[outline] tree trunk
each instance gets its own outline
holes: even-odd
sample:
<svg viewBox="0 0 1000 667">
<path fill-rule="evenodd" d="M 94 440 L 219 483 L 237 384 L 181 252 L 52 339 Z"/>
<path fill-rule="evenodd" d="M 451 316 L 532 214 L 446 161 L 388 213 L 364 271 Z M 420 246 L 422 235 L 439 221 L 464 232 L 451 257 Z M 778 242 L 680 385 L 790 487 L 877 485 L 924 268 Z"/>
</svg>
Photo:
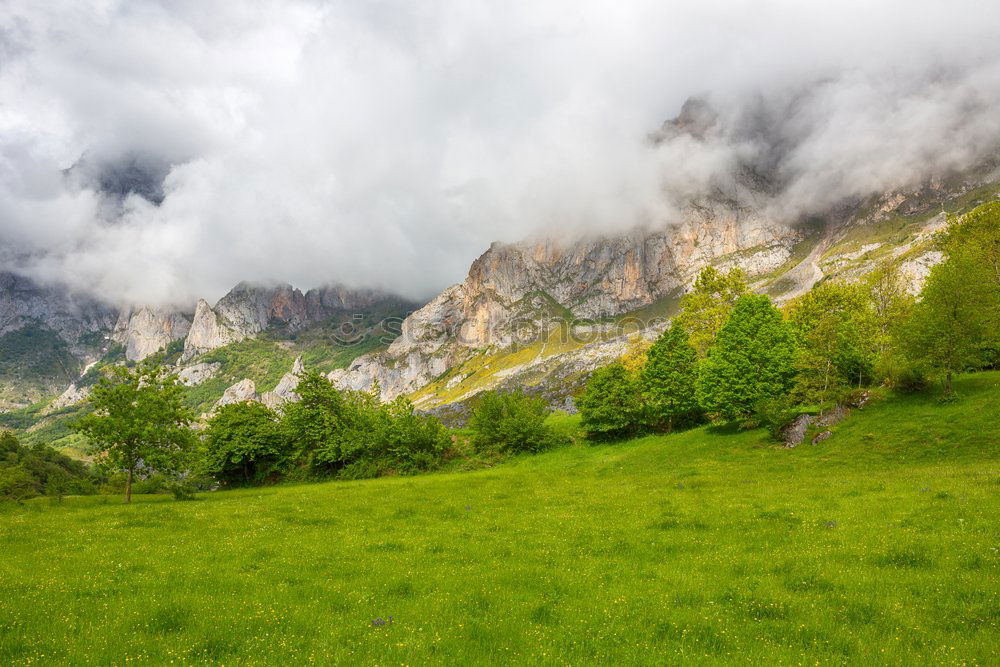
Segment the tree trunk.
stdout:
<svg viewBox="0 0 1000 667">
<path fill-rule="evenodd" d="M 129 468 L 127 472 L 127 478 L 125 492 L 125 503 L 131 503 L 132 486 L 133 474 L 133 469 Z"/>
<path fill-rule="evenodd" d="M 953 375 L 952 371 L 949 367 L 946 374 L 946 381 L 945 396 L 952 396 Z"/>
</svg>

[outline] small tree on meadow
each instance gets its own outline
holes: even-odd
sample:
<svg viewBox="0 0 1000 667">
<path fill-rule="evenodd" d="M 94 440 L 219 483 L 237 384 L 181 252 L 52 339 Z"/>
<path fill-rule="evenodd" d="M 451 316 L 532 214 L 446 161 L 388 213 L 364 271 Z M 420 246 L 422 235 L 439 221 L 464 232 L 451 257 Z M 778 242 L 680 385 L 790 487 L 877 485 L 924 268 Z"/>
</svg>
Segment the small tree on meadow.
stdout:
<svg viewBox="0 0 1000 667">
<path fill-rule="evenodd" d="M 866 276 L 862 284 L 866 294 L 866 299 L 870 305 L 870 335 L 863 341 L 865 349 L 869 350 L 875 364 L 884 368 L 890 364 L 893 355 L 899 346 L 899 335 L 901 328 L 911 314 L 915 301 L 907 289 L 907 283 L 897 262 L 885 260 Z"/>
<path fill-rule="evenodd" d="M 953 375 L 978 361 L 982 343 L 991 333 L 989 327 L 991 306 L 983 279 L 984 267 L 960 256 L 948 259 L 932 269 L 908 327 L 908 347 L 912 358 L 920 359 L 945 375 L 945 395 L 950 396 L 953 391 Z"/>
<path fill-rule="evenodd" d="M 284 462 L 289 453 L 289 448 L 277 414 L 265 405 L 252 401 L 222 406 L 211 419 L 205 431 L 202 446 L 202 465 L 204 472 L 227 484 L 254 484 L 263 482 L 269 475 L 277 471 Z"/>
<path fill-rule="evenodd" d="M 74 427 L 101 451 L 100 458 L 103 465 L 126 474 L 125 503 L 130 502 L 134 475 L 142 465 L 163 472 L 176 470 L 193 441 L 189 425 L 193 417 L 182 401 L 183 387 L 176 378 L 154 360 L 148 360 L 133 368 L 114 366 L 96 384 L 88 400 L 93 411 L 80 419 Z"/>
<path fill-rule="evenodd" d="M 716 343 L 702 364 L 697 384 L 700 403 L 706 411 L 726 421 L 750 418 L 759 402 L 788 393 L 794 374 L 794 344 L 789 330 L 780 313 L 765 295 L 745 295 L 738 300 L 729 319 L 719 332 Z"/>
<path fill-rule="evenodd" d="M 639 388 L 634 377 L 622 363 L 616 362 L 594 371 L 589 380 L 583 393 L 575 402 L 580 411 L 582 426 L 592 434 L 600 436 L 613 436 L 622 435 L 635 430 L 641 419 L 641 405 Z"/>
<path fill-rule="evenodd" d="M 696 390 L 698 354 L 689 341 L 689 337 L 681 324 L 674 322 L 671 327 L 662 333 L 649 349 L 646 362 L 639 374 L 639 385 L 645 400 L 646 416 L 654 427 L 672 430 L 676 425 L 690 422 L 698 418 L 700 411 Z"/>
<path fill-rule="evenodd" d="M 684 295 L 681 301 L 681 310 L 676 319 L 689 334 L 690 342 L 700 357 L 704 357 L 709 349 L 714 343 L 717 335 L 729 316 L 737 300 L 749 291 L 746 273 L 737 267 L 723 274 L 713 267 L 709 266 L 702 270 L 695 282 L 691 291 Z"/>
<path fill-rule="evenodd" d="M 489 391 L 482 394 L 473 412 L 469 425 L 473 432 L 472 442 L 479 449 L 495 449 L 512 453 L 537 452 L 552 446 L 556 440 L 556 436 L 546 422 L 548 412 L 542 399 L 530 396 L 521 391 L 502 392 L 498 391 Z"/>
<path fill-rule="evenodd" d="M 821 406 L 835 397 L 840 391 L 853 383 L 862 384 L 865 379 L 871 377 L 876 351 L 871 341 L 877 337 L 877 325 L 867 292 L 862 286 L 842 283 L 824 283 L 791 301 L 785 308 L 789 327 L 797 348 L 795 364 L 796 376 L 794 395 L 797 400 L 805 402 L 818 402 Z"/>
</svg>

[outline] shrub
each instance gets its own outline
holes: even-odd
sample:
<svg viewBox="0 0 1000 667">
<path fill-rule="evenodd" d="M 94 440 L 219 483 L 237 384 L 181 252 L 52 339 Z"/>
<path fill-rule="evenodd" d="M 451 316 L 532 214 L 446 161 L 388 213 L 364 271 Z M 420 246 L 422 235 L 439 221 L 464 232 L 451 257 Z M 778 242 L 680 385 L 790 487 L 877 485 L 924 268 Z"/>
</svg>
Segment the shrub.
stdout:
<svg viewBox="0 0 1000 667">
<path fill-rule="evenodd" d="M 201 469 L 224 484 L 258 484 L 277 472 L 287 459 L 290 449 L 277 414 L 266 406 L 255 402 L 226 404 L 212 417 L 204 433 L 201 451 Z"/>
<path fill-rule="evenodd" d="M 755 408 L 754 425 L 765 428 L 771 436 L 777 439 L 781 439 L 786 428 L 791 425 L 802 413 L 788 396 L 778 396 L 759 401 Z"/>
<path fill-rule="evenodd" d="M 603 437 L 621 436 L 634 431 L 640 425 L 642 408 L 639 388 L 635 379 L 622 364 L 616 362 L 594 371 L 583 393 L 576 401 L 581 414 L 581 424 L 592 436 Z"/>
<path fill-rule="evenodd" d="M 529 396 L 520 391 L 505 392 L 487 391 L 480 397 L 468 425 L 473 431 L 472 443 L 479 451 L 492 449 L 511 453 L 538 452 L 553 446 L 560 439 L 546 423 L 547 411 L 544 402 L 539 398 Z"/>
<path fill-rule="evenodd" d="M 338 474 L 342 476 L 373 476 L 381 471 L 411 472 L 430 469 L 438 464 L 450 441 L 447 431 L 436 417 L 417 413 L 409 401 L 401 398 L 389 404 L 381 404 L 377 392 L 340 391 L 318 372 L 304 373 L 296 391 L 301 400 L 286 407 L 282 424 L 287 438 L 298 447 L 298 459 L 320 474 Z"/>
<path fill-rule="evenodd" d="M 448 431 L 438 419 L 432 416 L 418 414 L 409 400 L 401 397 L 387 405 L 379 406 L 382 429 L 375 434 L 377 442 L 383 442 L 388 461 L 403 472 L 420 471 L 429 470 L 437 465 L 451 440 Z"/>
<path fill-rule="evenodd" d="M 0 469 L 0 498 L 11 500 L 19 503 L 38 494 L 41 490 L 38 482 L 28 470 L 22 465 L 14 465 Z"/>
</svg>

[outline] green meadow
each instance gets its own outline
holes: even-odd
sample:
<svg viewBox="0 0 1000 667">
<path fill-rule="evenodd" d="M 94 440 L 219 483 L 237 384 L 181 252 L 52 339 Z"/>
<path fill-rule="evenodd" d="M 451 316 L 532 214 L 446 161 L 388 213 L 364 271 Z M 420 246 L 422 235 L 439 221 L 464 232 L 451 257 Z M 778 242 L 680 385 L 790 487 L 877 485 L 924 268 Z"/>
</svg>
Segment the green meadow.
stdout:
<svg viewBox="0 0 1000 667">
<path fill-rule="evenodd" d="M 998 664 L 1000 656 L 1000 372 L 962 376 L 957 401 L 942 404 L 931 395 L 889 397 L 852 414 L 825 442 L 786 450 L 759 431 L 737 433 L 708 427 L 677 434 L 598 444 L 582 441 L 541 455 L 518 457 L 479 471 L 204 493 L 190 503 L 162 496 L 139 496 L 131 507 L 109 497 L 73 497 L 56 506 L 45 499 L 0 507 L 0 663 L 124 664 L 139 663 L 584 664 L 758 663 L 763 664 Z M 577 431 L 574 417 L 552 417 L 560 428 Z"/>
</svg>

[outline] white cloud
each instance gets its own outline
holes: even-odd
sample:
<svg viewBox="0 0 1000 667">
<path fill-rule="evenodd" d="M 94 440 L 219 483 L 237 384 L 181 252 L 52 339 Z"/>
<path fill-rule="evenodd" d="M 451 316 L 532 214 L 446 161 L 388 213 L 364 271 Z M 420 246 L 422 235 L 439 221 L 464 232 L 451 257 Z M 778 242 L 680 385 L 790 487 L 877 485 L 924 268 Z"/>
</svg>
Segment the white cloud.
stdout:
<svg viewBox="0 0 1000 667">
<path fill-rule="evenodd" d="M 977 0 L 911 1 L 682 0 L 678 1 L 542 0 L 525 3 L 478 0 L 309 2 L 302 0 L 238 3 L 217 1 L 9 0 L 0 9 L 0 260 L 38 278 L 69 281 L 115 300 L 188 303 L 196 296 L 217 297 L 241 279 L 281 279 L 306 287 L 334 281 L 380 286 L 421 297 L 462 278 L 470 261 L 494 239 L 511 240 L 556 229 L 622 229 L 642 220 L 667 220 L 685 196 L 724 176 L 737 159 L 775 159 L 787 190 L 774 203 L 774 214 L 787 217 L 924 177 L 932 170 L 965 166 L 993 150 L 1000 132 L 999 6 Z M 87 181 L 60 174 L 84 156 L 94 165 L 136 154 L 171 162 L 160 207 L 133 196 L 121 206 L 103 200 Z M 646 138 L 692 94 L 707 94 L 721 114 L 721 123 L 702 143 L 683 138 L 652 148 Z"/>
</svg>

